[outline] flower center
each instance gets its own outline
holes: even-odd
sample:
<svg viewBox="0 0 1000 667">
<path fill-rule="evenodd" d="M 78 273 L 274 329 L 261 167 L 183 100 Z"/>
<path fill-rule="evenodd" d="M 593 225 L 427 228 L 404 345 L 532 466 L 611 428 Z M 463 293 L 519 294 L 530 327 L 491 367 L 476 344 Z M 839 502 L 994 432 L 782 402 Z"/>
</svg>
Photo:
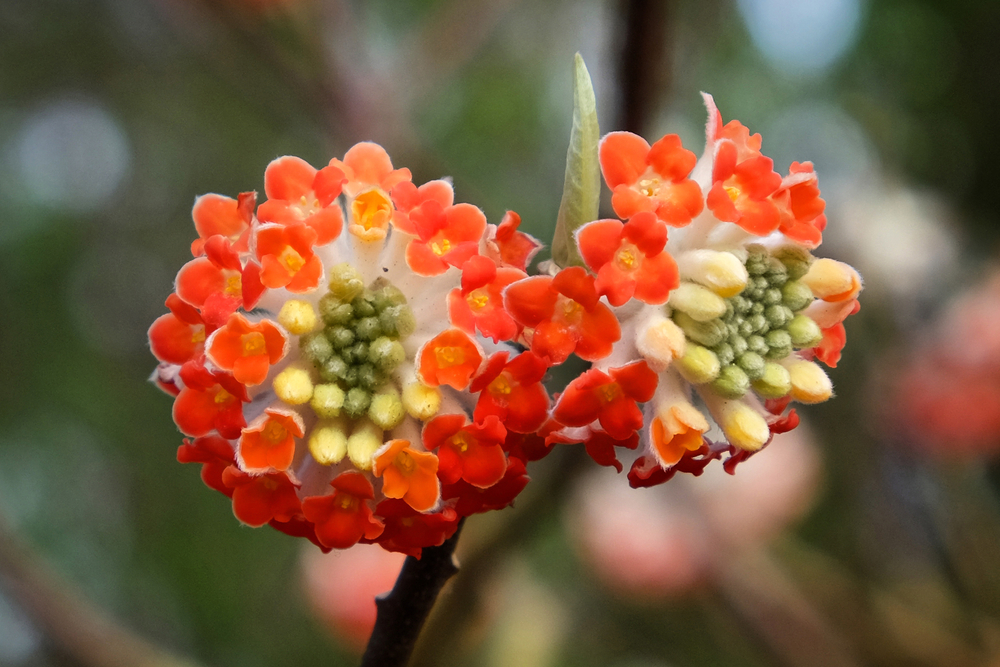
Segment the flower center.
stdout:
<svg viewBox="0 0 1000 667">
<path fill-rule="evenodd" d="M 784 249 L 772 256 L 763 246 L 751 245 L 745 265 L 749 277 L 742 292 L 723 300 L 711 293 L 705 297 L 717 300 L 722 315 L 705 319 L 703 304 L 678 303 L 671 315 L 675 323 L 683 330 L 688 341 L 681 368 L 694 383 L 710 382 L 709 386 L 717 393 L 728 398 L 739 398 L 752 388 L 763 399 L 781 398 L 791 391 L 788 373 L 780 362 L 791 355 L 794 349 L 807 349 L 816 345 L 823 337 L 818 325 L 802 312 L 814 299 L 809 288 L 799 281 L 809 267 L 800 252 Z"/>
<path fill-rule="evenodd" d="M 476 310 L 480 310 L 487 306 L 489 302 L 489 296 L 485 289 L 481 288 L 469 293 L 466 298 L 467 302 L 471 309 Z"/>
<path fill-rule="evenodd" d="M 286 246 L 277 259 L 291 274 L 296 274 L 305 265 L 305 261 L 301 255 L 290 246 Z"/>
<path fill-rule="evenodd" d="M 510 394 L 512 390 L 512 388 L 506 373 L 503 372 L 489 384 L 488 388 L 490 393 L 495 396 L 506 396 Z"/>
<path fill-rule="evenodd" d="M 224 289 L 224 293 L 228 296 L 233 297 L 240 297 L 242 293 L 241 275 L 237 272 L 232 272 L 232 274 L 227 277 Z"/>
<path fill-rule="evenodd" d="M 320 382 L 313 387 L 309 404 L 318 417 L 325 419 L 345 415 L 354 420 L 368 416 L 381 428 L 394 427 L 403 416 L 394 373 L 407 356 L 401 342 L 414 331 L 416 324 L 414 314 L 402 292 L 382 277 L 366 287 L 358 272 L 347 263 L 330 268 L 330 291 L 319 300 L 318 308 L 324 327 L 300 336 L 299 345 L 303 357 L 312 364 Z"/>
<path fill-rule="evenodd" d="M 394 460 L 394 465 L 399 471 L 405 475 L 410 475 L 414 472 L 416 465 L 414 460 L 410 453 L 404 450 L 397 454 Z"/>
<path fill-rule="evenodd" d="M 449 252 L 452 248 L 450 240 L 446 238 L 444 238 L 439 241 L 435 241 L 430 244 L 430 246 L 435 255 L 439 257 Z"/>
<path fill-rule="evenodd" d="M 639 267 L 641 253 L 637 247 L 630 243 L 625 242 L 615 255 L 615 260 L 619 268 L 629 273 Z"/>
<path fill-rule="evenodd" d="M 659 187 L 659 180 L 654 178 L 650 179 L 644 179 L 638 182 L 638 188 L 641 193 L 648 197 L 653 197 L 658 193 Z"/>
<path fill-rule="evenodd" d="M 266 341 L 262 333 L 258 332 L 251 332 L 241 336 L 241 342 L 242 356 L 246 357 L 250 356 L 254 356 L 266 353 Z"/>
<path fill-rule="evenodd" d="M 393 209 L 392 205 L 388 198 L 379 191 L 374 189 L 357 195 L 352 204 L 352 211 L 355 223 L 361 226 L 367 231 L 377 227 L 381 228 L 386 226 Z"/>
<path fill-rule="evenodd" d="M 261 434 L 263 439 L 268 443 L 272 445 L 276 445 L 281 443 L 288 437 L 288 430 L 277 420 L 271 419 L 264 427 Z"/>
</svg>

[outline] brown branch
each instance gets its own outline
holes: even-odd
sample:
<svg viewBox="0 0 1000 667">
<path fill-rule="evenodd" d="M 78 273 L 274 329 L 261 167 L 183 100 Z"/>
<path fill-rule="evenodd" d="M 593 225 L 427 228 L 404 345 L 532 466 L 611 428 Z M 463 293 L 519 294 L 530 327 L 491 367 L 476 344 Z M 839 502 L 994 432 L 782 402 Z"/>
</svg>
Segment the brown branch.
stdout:
<svg viewBox="0 0 1000 667">
<path fill-rule="evenodd" d="M 403 667 L 408 663 L 418 637 L 442 587 L 459 570 L 452 556 L 464 522 L 462 518 L 454 535 L 438 547 L 424 548 L 420 560 L 409 555 L 391 592 L 376 600 L 377 612 L 376 623 L 361 663 L 361 667 Z"/>
<path fill-rule="evenodd" d="M 650 117 L 661 100 L 662 93 L 669 90 L 671 67 L 666 46 L 671 27 L 671 8 L 668 0 L 623 0 L 623 14 L 624 28 L 622 36 L 619 78 L 621 85 L 620 115 L 618 129 L 641 134 L 648 129 Z"/>
<path fill-rule="evenodd" d="M 55 573 L 15 534 L 4 519 L 0 518 L 0 583 L 12 600 L 44 635 L 61 651 L 78 664 L 88 667 L 196 667 L 196 663 L 173 654 L 145 640 L 119 624 L 89 603 L 74 587 Z"/>
</svg>

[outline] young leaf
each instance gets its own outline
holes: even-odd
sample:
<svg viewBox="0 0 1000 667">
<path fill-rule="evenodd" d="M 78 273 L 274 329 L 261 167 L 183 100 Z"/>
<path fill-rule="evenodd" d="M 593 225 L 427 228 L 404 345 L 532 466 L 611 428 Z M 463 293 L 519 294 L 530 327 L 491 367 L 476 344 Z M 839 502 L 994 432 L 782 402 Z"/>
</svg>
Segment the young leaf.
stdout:
<svg viewBox="0 0 1000 667">
<path fill-rule="evenodd" d="M 574 233 L 582 225 L 597 219 L 600 194 L 600 168 L 598 158 L 599 129 L 594 91 L 589 73 L 581 55 L 577 53 L 575 57 L 574 82 L 574 104 L 573 121 L 567 157 L 564 186 L 552 246 L 552 257 L 558 267 L 584 264 L 576 246 Z"/>
</svg>

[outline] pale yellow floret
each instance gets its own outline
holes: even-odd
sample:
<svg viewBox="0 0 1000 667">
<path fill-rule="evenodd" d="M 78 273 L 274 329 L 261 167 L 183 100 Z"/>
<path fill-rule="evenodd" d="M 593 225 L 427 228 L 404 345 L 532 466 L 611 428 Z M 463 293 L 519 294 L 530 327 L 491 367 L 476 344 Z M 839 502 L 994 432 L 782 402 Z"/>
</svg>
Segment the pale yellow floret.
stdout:
<svg viewBox="0 0 1000 667">
<path fill-rule="evenodd" d="M 279 399 L 286 403 L 293 405 L 299 405 L 309 402 L 313 395 L 314 385 L 307 370 L 297 366 L 289 366 L 276 376 L 273 382 L 273 388 Z"/>
<path fill-rule="evenodd" d="M 347 453 L 348 441 L 345 429 L 346 422 L 339 420 L 321 420 L 314 428 L 308 440 L 308 445 L 310 452 L 315 460 L 322 465 L 331 465 L 340 462 Z"/>
<path fill-rule="evenodd" d="M 375 395 L 372 400 L 368 412 L 369 418 L 379 427 L 385 430 L 389 430 L 399 425 L 406 415 L 402 401 L 398 393 L 395 390 Z"/>
<path fill-rule="evenodd" d="M 685 347 L 684 355 L 677 360 L 677 367 L 684 379 L 693 384 L 702 384 L 712 381 L 720 374 L 721 364 L 715 353 L 704 347 L 688 342 Z"/>
<path fill-rule="evenodd" d="M 402 394 L 402 403 L 407 413 L 413 417 L 425 422 L 435 415 L 440 409 L 442 398 L 440 390 L 436 387 L 430 387 L 420 382 L 412 382 L 405 387 Z"/>
<path fill-rule="evenodd" d="M 767 422 L 761 414 L 748 405 L 740 401 L 731 401 L 722 408 L 720 424 L 729 442 L 736 447 L 749 451 L 755 451 L 761 448 L 770 438 L 770 432 Z"/>
<path fill-rule="evenodd" d="M 790 375 L 791 387 L 791 397 L 798 402 L 809 404 L 821 403 L 829 399 L 833 393 L 832 382 L 820 366 L 814 362 L 800 359 L 796 359 L 783 362 Z"/>
<path fill-rule="evenodd" d="M 731 253 L 706 249 L 700 249 L 683 253 L 678 260 L 679 269 L 682 277 L 700 283 L 722 298 L 728 298 L 740 293 L 746 286 L 749 276 L 743 261 Z"/>
<path fill-rule="evenodd" d="M 708 321 L 722 316 L 726 311 L 726 303 L 723 298 L 704 286 L 691 282 L 683 282 L 680 286 L 671 292 L 668 302 L 671 308 L 685 312 L 693 319 L 700 322 Z"/>
<path fill-rule="evenodd" d="M 802 280 L 811 290 L 816 298 L 823 299 L 834 297 L 847 298 L 860 289 L 861 282 L 860 277 L 856 270 L 848 264 L 827 258 L 821 258 L 813 262 L 808 271 Z"/>
<path fill-rule="evenodd" d="M 383 431 L 367 419 L 359 422 L 347 440 L 347 454 L 352 463 L 360 470 L 371 470 L 373 463 L 372 459 L 374 454 L 383 444 Z"/>
<path fill-rule="evenodd" d="M 339 416 L 345 400 L 345 393 L 343 389 L 336 384 L 331 383 L 329 384 L 320 384 L 315 386 L 310 404 L 316 415 L 322 418 L 330 418 Z"/>
<path fill-rule="evenodd" d="M 311 304 L 302 300 L 293 299 L 286 302 L 281 308 L 278 315 L 278 323 L 293 335 L 303 335 L 315 330 L 318 320 L 317 313 Z"/>
<path fill-rule="evenodd" d="M 790 392 L 792 387 L 790 375 L 787 369 L 778 363 L 769 361 L 765 363 L 763 375 L 758 379 L 751 382 L 753 388 L 760 397 L 767 399 L 775 399 L 784 397 Z"/>
<path fill-rule="evenodd" d="M 684 332 L 671 320 L 665 317 L 659 316 L 640 329 L 636 337 L 636 346 L 639 353 L 649 364 L 652 369 L 659 372 L 666 369 L 674 359 L 680 358 L 685 354 L 686 340 Z"/>
</svg>

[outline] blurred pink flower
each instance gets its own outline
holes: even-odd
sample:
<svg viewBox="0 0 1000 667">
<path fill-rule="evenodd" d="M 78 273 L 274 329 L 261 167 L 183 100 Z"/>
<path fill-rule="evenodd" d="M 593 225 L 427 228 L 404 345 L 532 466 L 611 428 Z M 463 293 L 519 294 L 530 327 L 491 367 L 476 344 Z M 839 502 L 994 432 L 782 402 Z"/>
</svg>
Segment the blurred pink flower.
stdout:
<svg viewBox="0 0 1000 667">
<path fill-rule="evenodd" d="M 684 593 L 711 579 L 733 554 L 765 543 L 807 512 L 818 491 L 820 475 L 820 457 L 805 428 L 774 436 L 769 456 L 753 458 L 741 464 L 738 475 L 728 475 L 719 467 L 708 467 L 700 478 L 678 477 L 669 484 L 636 491 L 605 470 L 595 471 L 581 482 L 570 521 L 581 555 L 605 586 L 623 596 L 651 601 Z"/>
</svg>

